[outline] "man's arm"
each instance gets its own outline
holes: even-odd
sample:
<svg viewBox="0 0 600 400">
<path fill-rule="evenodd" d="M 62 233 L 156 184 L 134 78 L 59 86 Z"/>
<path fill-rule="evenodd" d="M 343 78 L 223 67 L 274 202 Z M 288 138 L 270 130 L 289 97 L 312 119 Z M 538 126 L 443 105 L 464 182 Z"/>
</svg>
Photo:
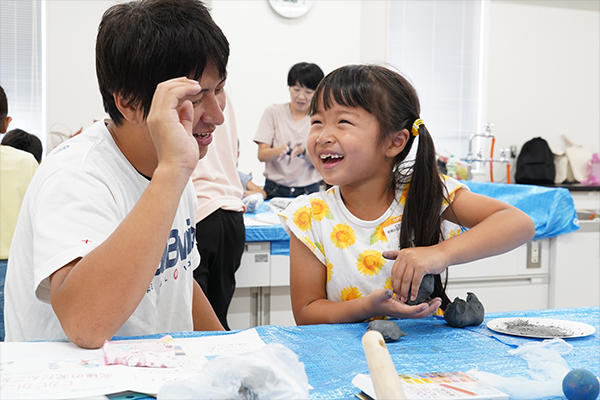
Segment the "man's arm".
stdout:
<svg viewBox="0 0 600 400">
<path fill-rule="evenodd" d="M 199 284 L 194 279 L 193 290 L 193 303 L 192 310 L 194 330 L 197 331 L 211 331 L 224 330 L 224 329 Z"/>
<path fill-rule="evenodd" d="M 147 120 L 147 124 L 158 155 L 158 165 L 154 172 L 150 183 L 136 204 L 127 216 L 107 239 L 84 257 L 73 261 L 50 276 L 50 302 L 68 338 L 81 347 L 92 348 L 100 347 L 106 339 L 110 339 L 132 314 L 145 294 L 162 256 L 181 196 L 199 157 L 198 145 L 191 133 L 193 118 L 193 107 L 187 97 L 197 94 L 201 89 L 197 81 L 179 78 L 158 85 Z"/>
</svg>

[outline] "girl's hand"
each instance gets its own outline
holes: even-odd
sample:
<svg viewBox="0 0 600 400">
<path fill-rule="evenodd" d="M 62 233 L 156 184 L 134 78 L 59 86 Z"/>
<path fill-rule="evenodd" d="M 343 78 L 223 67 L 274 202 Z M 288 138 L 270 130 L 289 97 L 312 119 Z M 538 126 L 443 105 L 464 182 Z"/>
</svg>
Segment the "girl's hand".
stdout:
<svg viewBox="0 0 600 400">
<path fill-rule="evenodd" d="M 199 160 L 199 150 L 197 142 L 193 136 L 194 112 L 190 97 L 197 95 L 202 89 L 197 81 L 181 77 L 168 80 L 157 85 L 152 101 L 147 120 L 148 129 L 157 152 L 159 164 L 173 166 L 193 171 Z"/>
<path fill-rule="evenodd" d="M 385 259 L 396 259 L 392 269 L 392 286 L 402 302 L 416 299 L 423 276 L 427 274 L 438 274 L 444 271 L 448 265 L 445 255 L 437 246 L 430 246 L 426 247 L 416 247 L 399 250 L 386 251 L 382 254 Z"/>
<path fill-rule="evenodd" d="M 433 314 L 441 304 L 441 298 L 435 298 L 427 302 L 416 305 L 407 305 L 397 299 L 392 291 L 388 289 L 377 289 L 367 296 L 370 307 L 371 313 L 374 316 L 388 316 L 398 318 L 421 318 L 429 316 Z"/>
</svg>

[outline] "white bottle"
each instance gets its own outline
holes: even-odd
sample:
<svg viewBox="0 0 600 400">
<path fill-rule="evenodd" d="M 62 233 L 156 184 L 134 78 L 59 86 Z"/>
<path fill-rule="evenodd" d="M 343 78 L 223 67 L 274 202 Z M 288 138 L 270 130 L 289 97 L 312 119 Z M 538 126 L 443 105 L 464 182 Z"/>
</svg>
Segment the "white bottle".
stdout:
<svg viewBox="0 0 600 400">
<path fill-rule="evenodd" d="M 457 164 L 454 158 L 454 155 L 450 155 L 450 156 L 446 164 L 447 175 L 453 178 L 457 178 L 456 170 Z"/>
</svg>

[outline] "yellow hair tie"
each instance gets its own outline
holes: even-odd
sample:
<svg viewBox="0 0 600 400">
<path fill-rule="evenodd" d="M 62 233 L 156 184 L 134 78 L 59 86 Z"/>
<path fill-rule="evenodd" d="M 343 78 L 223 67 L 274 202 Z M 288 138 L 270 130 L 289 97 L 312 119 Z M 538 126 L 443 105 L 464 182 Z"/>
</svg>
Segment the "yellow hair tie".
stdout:
<svg viewBox="0 0 600 400">
<path fill-rule="evenodd" d="M 423 120 L 419 118 L 420 119 L 415 120 L 412 126 L 412 130 L 411 131 L 413 135 L 414 136 L 418 136 L 419 132 L 419 127 L 424 124 Z"/>
</svg>

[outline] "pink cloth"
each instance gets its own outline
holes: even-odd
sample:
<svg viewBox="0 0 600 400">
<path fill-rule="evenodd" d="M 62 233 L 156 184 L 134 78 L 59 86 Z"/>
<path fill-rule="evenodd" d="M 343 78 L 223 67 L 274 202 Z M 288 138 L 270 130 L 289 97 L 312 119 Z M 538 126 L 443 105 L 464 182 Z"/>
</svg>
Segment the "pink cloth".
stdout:
<svg viewBox="0 0 600 400">
<path fill-rule="evenodd" d="M 199 161 L 191 177 L 196 190 L 198 205 L 195 223 L 199 222 L 220 208 L 227 210 L 240 212 L 244 211 L 244 205 L 242 201 L 243 189 L 237 169 L 238 147 L 238 139 L 235 118 L 232 106 L 228 99 L 224 112 L 225 116 L 225 122 L 216 128 L 213 134 L 213 141 L 209 146 L 207 155 Z"/>
</svg>

